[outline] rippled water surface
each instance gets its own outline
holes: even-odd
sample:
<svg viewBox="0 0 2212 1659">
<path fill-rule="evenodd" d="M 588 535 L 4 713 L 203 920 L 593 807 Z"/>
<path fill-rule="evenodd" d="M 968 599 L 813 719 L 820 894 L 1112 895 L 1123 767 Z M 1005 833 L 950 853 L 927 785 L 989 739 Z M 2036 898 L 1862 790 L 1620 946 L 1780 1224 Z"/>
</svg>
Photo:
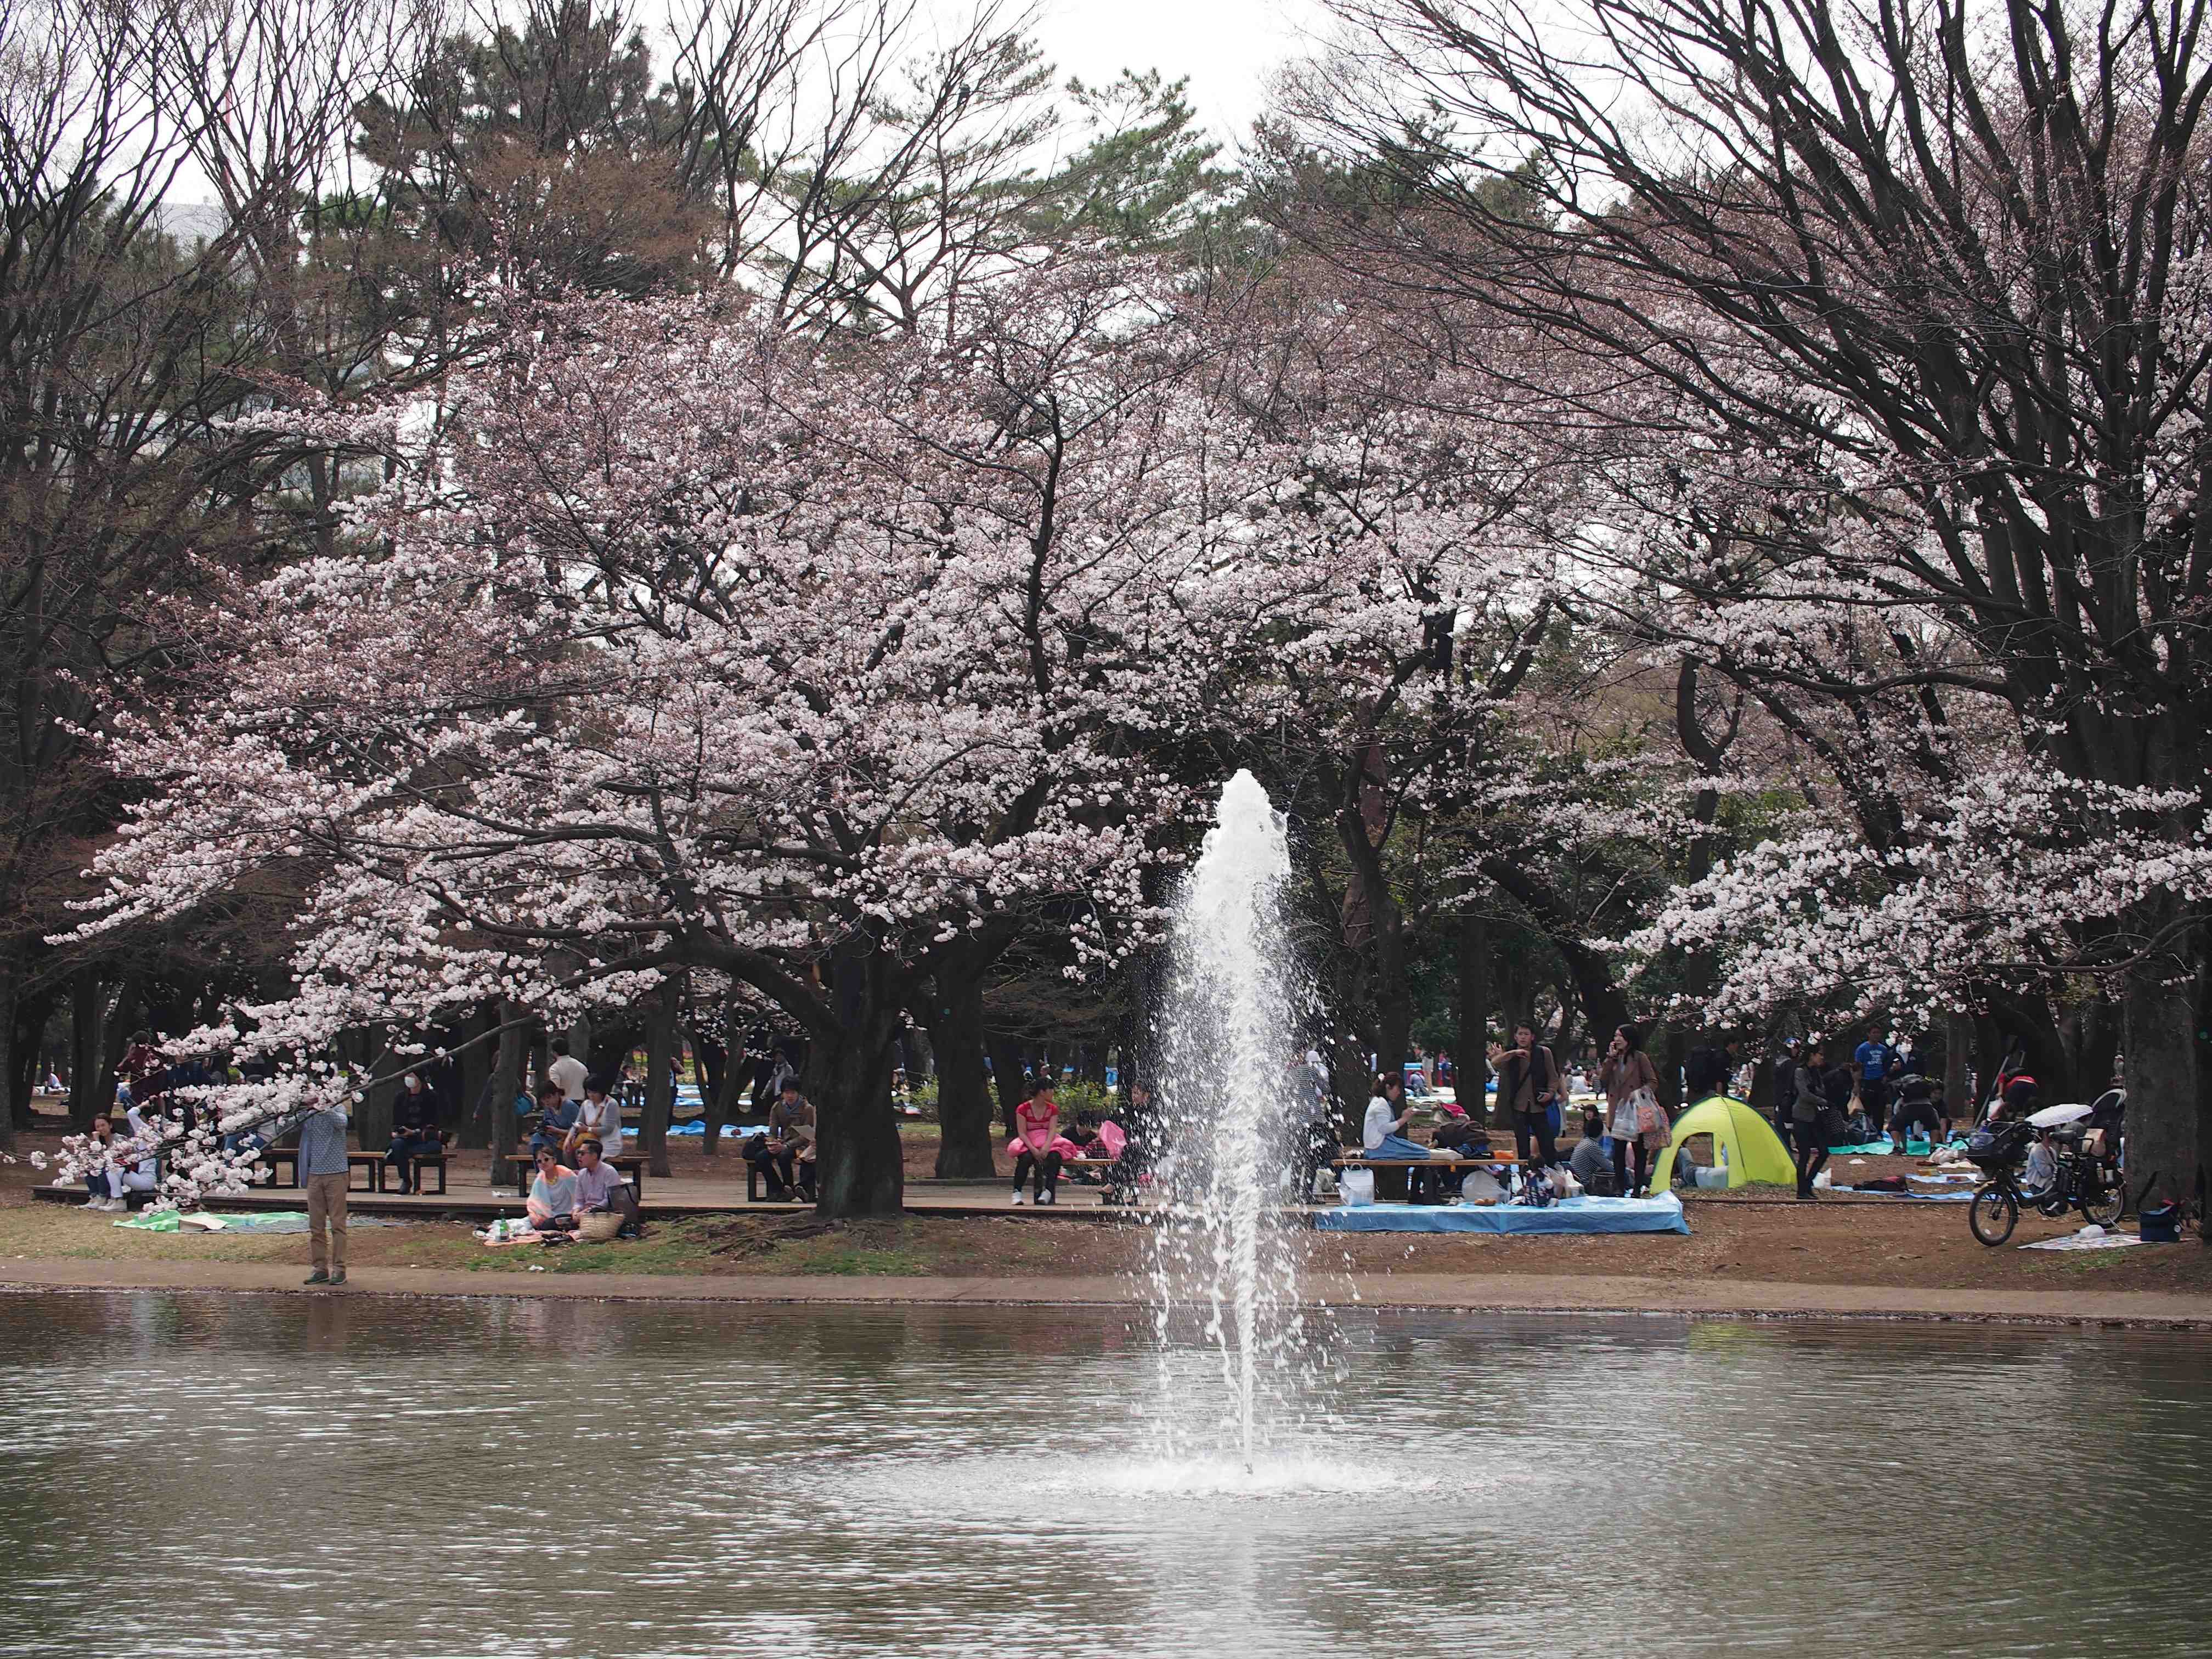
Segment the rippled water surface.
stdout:
<svg viewBox="0 0 2212 1659">
<path fill-rule="evenodd" d="M 1344 1328 L 1346 1426 L 1313 1435 L 1256 1467 L 1160 1461 L 1139 1411 L 1158 1385 L 1148 1340 L 1118 1316 L 1064 1311 L 739 1310 L 649 1305 L 212 1297 L 0 1295 L 0 1391 L 13 1456 L 0 1491 L 0 1653 L 67 1656 L 1322 1655 L 1711 1655 L 1738 1648 L 1850 1656 L 2202 1654 L 2209 1650 L 2201 1517 L 2212 1505 L 2212 1343 L 2130 1334 L 1413 1316 L 1358 1316 Z"/>
</svg>

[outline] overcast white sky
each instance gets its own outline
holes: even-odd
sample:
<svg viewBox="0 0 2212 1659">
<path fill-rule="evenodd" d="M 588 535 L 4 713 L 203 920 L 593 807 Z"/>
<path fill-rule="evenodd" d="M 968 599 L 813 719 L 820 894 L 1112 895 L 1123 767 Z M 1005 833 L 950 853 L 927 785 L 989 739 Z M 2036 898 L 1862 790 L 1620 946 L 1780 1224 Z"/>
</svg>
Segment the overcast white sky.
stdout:
<svg viewBox="0 0 2212 1659">
<path fill-rule="evenodd" d="M 1065 77 L 1072 74 L 1087 81 L 1109 81 L 1122 69 L 1159 69 L 1170 80 L 1188 76 L 1193 105 L 1224 140 L 1234 143 L 1261 109 L 1267 76 L 1283 60 L 1307 51 L 1307 40 L 1322 26 L 1319 0 L 1046 0 L 1040 40 Z"/>
</svg>

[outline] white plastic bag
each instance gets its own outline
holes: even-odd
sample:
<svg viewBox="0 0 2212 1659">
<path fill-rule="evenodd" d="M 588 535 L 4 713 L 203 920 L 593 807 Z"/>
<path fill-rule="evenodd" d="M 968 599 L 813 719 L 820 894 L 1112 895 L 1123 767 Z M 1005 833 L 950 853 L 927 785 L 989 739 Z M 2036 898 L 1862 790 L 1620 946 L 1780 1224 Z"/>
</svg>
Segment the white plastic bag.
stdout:
<svg viewBox="0 0 2212 1659">
<path fill-rule="evenodd" d="M 1373 1170 L 1366 1169 L 1352 1169 L 1343 1170 L 1338 1179 L 1342 1206 L 1355 1207 L 1371 1206 L 1374 1200 L 1375 1177 Z"/>
<path fill-rule="evenodd" d="M 1832 1190 L 1832 1182 L 1829 1171 L 1824 1168 L 1815 1175 L 1812 1182 L 1813 1188 L 1819 1191 L 1826 1191 Z"/>
<path fill-rule="evenodd" d="M 1468 1173 L 1462 1182 L 1461 1190 L 1463 1200 L 1471 1202 L 1494 1202 L 1504 1196 L 1504 1190 L 1495 1176 L 1488 1170 L 1478 1169 Z"/>
</svg>

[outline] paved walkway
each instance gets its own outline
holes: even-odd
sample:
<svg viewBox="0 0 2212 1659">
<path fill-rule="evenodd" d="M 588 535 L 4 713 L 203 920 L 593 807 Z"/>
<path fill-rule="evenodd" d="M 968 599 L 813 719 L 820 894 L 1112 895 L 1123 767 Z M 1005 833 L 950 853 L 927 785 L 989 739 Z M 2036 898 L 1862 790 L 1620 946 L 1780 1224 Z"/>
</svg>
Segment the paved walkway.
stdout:
<svg viewBox="0 0 2212 1659">
<path fill-rule="evenodd" d="M 1514 1274 L 1487 1277 L 1383 1273 L 1310 1276 L 1306 1290 L 1315 1303 L 1464 1311 L 1626 1313 L 1711 1317 L 1867 1318 L 2160 1328 L 2212 1333 L 2212 1297 L 2166 1292 L 1929 1290 L 1770 1283 L 1722 1283 L 1621 1276 Z M 725 1278 L 413 1269 L 386 1267 L 353 1269 L 345 1290 L 313 1294 L 362 1294 L 862 1305 L 1134 1307 L 1144 1302 L 1144 1290 L 1130 1279 L 1091 1277 L 1013 1282 L 991 1278 L 737 1276 Z M 161 1289 L 306 1294 L 300 1265 L 66 1260 L 0 1262 L 0 1286 L 88 1290 Z"/>
<path fill-rule="evenodd" d="M 1115 1217 L 1127 1212 L 1101 1205 L 1101 1188 L 1062 1184 L 1057 1205 L 1040 1207 L 1011 1206 L 1009 1184 L 1002 1182 L 956 1182 L 909 1179 L 904 1189 L 907 1210 L 961 1214 L 1010 1214 L 1042 1218 Z M 482 1177 L 481 1163 L 473 1159 L 471 1170 L 449 1170 L 447 1193 L 404 1195 L 393 1192 L 378 1194 L 355 1188 L 349 1195 L 349 1212 L 386 1215 L 416 1213 L 482 1217 L 523 1214 L 524 1203 L 513 1185 L 493 1188 Z M 643 1212 L 648 1218 L 667 1219 L 697 1214 L 799 1212 L 809 1206 L 793 1203 L 747 1202 L 744 1165 L 738 1164 L 733 1177 L 692 1176 L 645 1179 Z M 251 1194 L 214 1200 L 210 1207 L 223 1209 L 299 1210 L 305 1206 L 305 1192 L 294 1187 L 256 1188 Z M 63 1188 L 46 1186 L 33 1188 L 33 1197 L 47 1201 L 82 1202 L 85 1191 L 81 1184 Z"/>
</svg>

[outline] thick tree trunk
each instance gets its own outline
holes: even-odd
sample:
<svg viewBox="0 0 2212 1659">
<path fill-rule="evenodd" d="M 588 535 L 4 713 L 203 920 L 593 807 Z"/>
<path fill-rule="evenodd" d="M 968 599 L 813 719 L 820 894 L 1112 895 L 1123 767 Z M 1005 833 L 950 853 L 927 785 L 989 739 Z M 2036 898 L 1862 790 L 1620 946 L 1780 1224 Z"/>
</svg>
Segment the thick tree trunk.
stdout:
<svg viewBox="0 0 2212 1659">
<path fill-rule="evenodd" d="M 82 1133 L 93 1117 L 106 1109 L 109 1101 L 101 1094 L 107 994 L 106 985 L 97 968 L 82 969 L 70 977 L 71 1042 L 69 1111 L 72 1127 Z"/>
<path fill-rule="evenodd" d="M 91 1081 L 92 1110 L 88 1116 L 112 1112 L 118 1080 L 117 1074 L 131 1034 L 142 1012 L 139 975 L 126 974 L 118 988 L 112 1007 L 107 1011 L 100 1033 L 100 1063 Z"/>
<path fill-rule="evenodd" d="M 1468 895 L 1455 932 L 1456 960 L 1455 1088 L 1460 1106 L 1480 1121 L 1484 1115 L 1489 1073 L 1487 1050 L 1492 992 L 1492 954 L 1487 918 L 1479 905 L 1482 896 Z"/>
<path fill-rule="evenodd" d="M 828 1218 L 898 1215 L 902 1210 L 904 1155 L 889 1094 L 898 1018 L 894 1011 L 877 1008 L 848 1022 L 836 1041 L 817 1040 L 810 1050 L 806 1091 L 817 1107 L 819 1135 L 817 1214 Z"/>
<path fill-rule="evenodd" d="M 1670 1020 L 1662 1018 L 1652 1023 L 1644 1039 L 1645 1048 L 1652 1060 L 1656 1076 L 1654 1095 L 1670 1116 L 1678 1115 L 1684 1106 L 1682 1086 L 1687 1033 Z M 1601 1052 L 1611 1042 L 1611 1030 L 1592 1035 L 1601 1037 Z"/>
<path fill-rule="evenodd" d="M 744 1089 L 749 1070 L 744 1050 L 744 1027 L 738 999 L 733 994 L 724 1004 L 723 1057 L 718 1086 L 710 1097 L 702 1091 L 703 1122 L 702 1147 L 707 1158 L 717 1157 L 722 1128 L 742 1108 Z"/>
<path fill-rule="evenodd" d="M 1975 1111 L 1971 1080 L 1974 1027 L 1972 1016 L 1954 1010 L 1945 1016 L 1945 1047 L 1942 1092 L 1946 1115 L 1954 1120 L 1972 1124 Z"/>
<path fill-rule="evenodd" d="M 36 1125 L 33 1105 L 38 1079 L 37 1068 L 41 1049 L 42 1032 L 52 1012 L 58 993 L 49 990 L 30 1003 L 19 1004 L 15 1056 L 9 1079 L 11 1090 L 10 1113 L 20 1128 L 29 1129 Z"/>
<path fill-rule="evenodd" d="M 985 1040 L 995 1094 L 1006 1138 L 1010 1140 L 1017 1134 L 1015 1112 L 1026 1096 L 1025 1068 L 1021 1045 L 1003 1032 L 987 1029 Z"/>
<path fill-rule="evenodd" d="M 895 973 L 890 960 L 857 936 L 839 945 L 822 969 L 830 1019 L 812 1032 L 805 1064 L 806 1091 L 817 1110 L 817 1214 L 826 1218 L 893 1216 L 903 1212 L 903 1149 L 890 1092 L 897 1040 L 917 988 Z"/>
<path fill-rule="evenodd" d="M 494 1069 L 494 1106 L 487 1129 L 489 1155 L 488 1179 L 495 1191 L 506 1187 L 514 1176 L 510 1164 L 515 1147 L 517 1118 L 511 1103 L 522 1089 L 528 1032 L 520 1022 L 524 1011 L 514 1003 L 501 1003 L 498 1008 L 498 1018 L 507 1023 L 499 1037 Z"/>
<path fill-rule="evenodd" d="M 2124 1052 L 2128 1089 L 2125 1125 L 2130 1196 L 2152 1203 L 2166 1195 L 2195 1198 L 2203 1184 L 2206 1152 L 2202 1120 L 2201 1048 L 2194 1000 L 2185 987 L 2160 982 L 2146 975 L 2124 989 Z"/>
<path fill-rule="evenodd" d="M 489 1093 L 487 1086 L 496 1067 L 496 1047 L 489 1042 L 468 1041 L 459 1052 L 461 1110 L 459 1127 L 459 1145 L 464 1150 L 484 1150 L 489 1148 L 492 1119 L 502 1115 L 513 1118 L 512 1093 L 501 1097 Z M 483 1036 L 496 1024 L 496 1013 L 489 1007 L 481 1007 L 465 1024 L 462 1035 L 469 1040 Z"/>
<path fill-rule="evenodd" d="M 15 1070 L 16 1041 L 15 1023 L 18 999 L 14 988 L 15 978 L 11 962 L 0 973 L 0 1079 L 11 1079 Z M 12 1100 L 0 1102 L 0 1152 L 14 1150 L 16 1129 Z"/>
<path fill-rule="evenodd" d="M 667 1144 L 673 1101 L 673 1069 L 679 1008 L 675 985 L 664 983 L 651 1004 L 647 1037 L 647 1069 L 640 1141 L 649 1174 L 657 1179 L 670 1179 Z"/>
<path fill-rule="evenodd" d="M 941 1179 L 988 1179 L 994 1176 L 992 1093 L 984 1065 L 983 1005 L 979 975 L 964 963 L 941 969 L 930 1004 L 930 1038 L 937 1068 L 940 1142 L 933 1173 Z"/>
</svg>

